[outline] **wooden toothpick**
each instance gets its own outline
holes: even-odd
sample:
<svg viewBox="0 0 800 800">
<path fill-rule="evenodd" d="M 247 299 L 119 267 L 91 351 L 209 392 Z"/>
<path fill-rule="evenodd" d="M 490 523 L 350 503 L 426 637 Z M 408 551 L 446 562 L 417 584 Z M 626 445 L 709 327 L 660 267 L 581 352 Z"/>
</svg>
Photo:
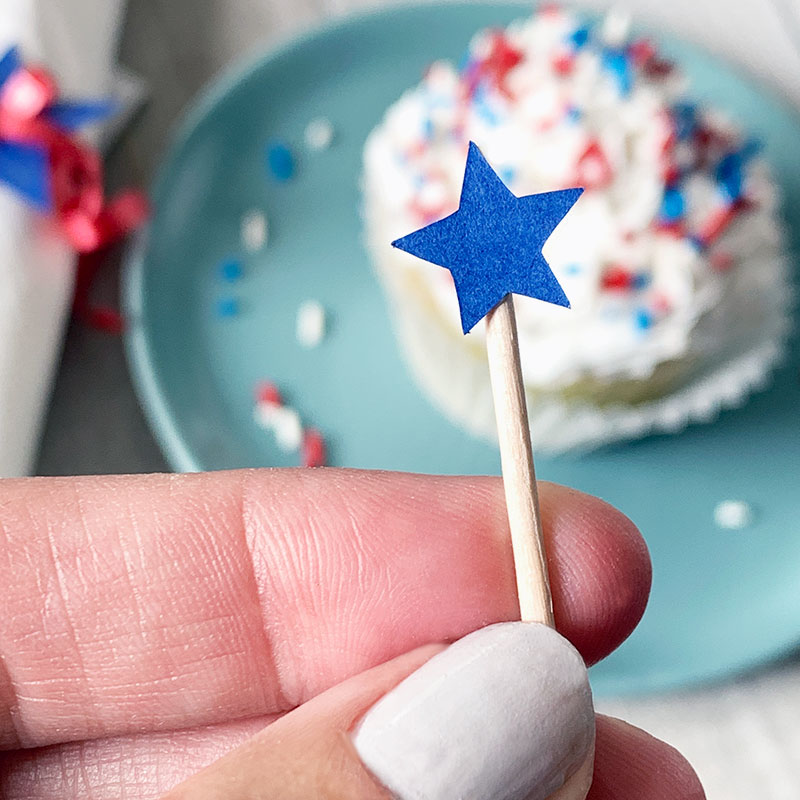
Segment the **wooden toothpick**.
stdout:
<svg viewBox="0 0 800 800">
<path fill-rule="evenodd" d="M 495 410 L 507 509 L 512 544 L 521 617 L 522 621 L 538 622 L 554 627 L 553 611 L 531 442 L 512 294 L 508 295 L 486 315 L 486 337 L 489 367 Z"/>
<path fill-rule="evenodd" d="M 470 141 L 459 209 L 454 213 L 392 242 L 393 246 L 450 270 L 457 291 L 463 332 L 467 334 L 485 315 L 489 366 L 495 409 L 507 508 L 516 573 L 521 619 L 555 627 L 547 567 L 512 295 L 520 294 L 567 308 L 570 302 L 542 254 L 542 246 L 582 193 L 580 187 L 518 197 L 513 194 L 494 171 L 475 143 Z"/>
</svg>

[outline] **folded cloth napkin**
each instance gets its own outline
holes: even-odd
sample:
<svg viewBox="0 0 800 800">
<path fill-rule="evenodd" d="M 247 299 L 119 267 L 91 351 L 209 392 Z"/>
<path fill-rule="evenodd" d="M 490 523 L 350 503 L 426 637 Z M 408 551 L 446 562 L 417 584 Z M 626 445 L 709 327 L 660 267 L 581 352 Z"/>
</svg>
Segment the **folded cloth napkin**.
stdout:
<svg viewBox="0 0 800 800">
<path fill-rule="evenodd" d="M 13 192 L 0 184 L 0 477 L 27 475 L 31 471 L 72 297 L 76 259 L 73 249 L 45 218 L 27 207 Z M 87 97 L 107 94 L 112 84 L 116 34 L 120 24 L 125 0 L 4 0 L 0 8 L 0 53 L 18 43 L 26 60 L 43 64 L 55 75 L 64 96 Z"/>
<path fill-rule="evenodd" d="M 612 7 L 631 12 L 636 20 L 657 30 L 670 31 L 688 40 L 701 44 L 710 52 L 728 59 L 757 77 L 763 84 L 777 90 L 800 107 L 800 0 L 656 0 L 581 0 L 580 6 L 602 10 Z"/>
</svg>

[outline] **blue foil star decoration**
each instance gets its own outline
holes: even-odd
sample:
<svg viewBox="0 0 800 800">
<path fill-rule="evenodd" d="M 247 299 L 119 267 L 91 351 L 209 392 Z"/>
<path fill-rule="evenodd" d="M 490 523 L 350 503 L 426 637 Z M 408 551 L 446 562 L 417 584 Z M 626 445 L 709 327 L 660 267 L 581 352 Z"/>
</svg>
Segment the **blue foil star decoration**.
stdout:
<svg viewBox="0 0 800 800">
<path fill-rule="evenodd" d="M 0 184 L 6 184 L 31 205 L 42 211 L 51 211 L 53 207 L 50 156 L 46 142 L 8 140 L 0 136 Z M 117 101 L 110 99 L 76 101 L 56 99 L 45 107 L 39 114 L 41 120 L 68 134 L 72 133 L 82 126 L 102 121 L 115 114 L 119 110 Z M 17 72 L 25 68 L 17 47 L 11 47 L 0 58 L 0 106 L 2 106 L 7 85 Z"/>
<path fill-rule="evenodd" d="M 459 209 L 452 214 L 393 242 L 394 247 L 448 269 L 452 274 L 458 298 L 463 332 L 468 333 L 486 313 L 510 293 L 521 294 L 568 308 L 571 304 L 541 252 L 546 241 L 583 192 L 581 187 L 519 197 L 514 195 L 488 163 L 476 144 L 470 141 Z"/>
</svg>

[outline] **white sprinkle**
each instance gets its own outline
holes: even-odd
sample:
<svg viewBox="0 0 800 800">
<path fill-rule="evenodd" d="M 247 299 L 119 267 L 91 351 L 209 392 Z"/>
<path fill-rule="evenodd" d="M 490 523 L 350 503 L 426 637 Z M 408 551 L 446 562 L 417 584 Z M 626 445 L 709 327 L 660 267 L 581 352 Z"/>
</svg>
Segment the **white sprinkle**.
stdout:
<svg viewBox="0 0 800 800">
<path fill-rule="evenodd" d="M 286 452 L 293 452 L 300 449 L 303 438 L 303 429 L 300 416 L 293 408 L 285 406 L 275 407 L 272 413 L 272 425 L 278 446 Z"/>
<path fill-rule="evenodd" d="M 329 120 L 325 118 L 317 118 L 308 123 L 304 135 L 306 145 L 310 150 L 317 151 L 321 151 L 330 147 L 333 138 L 334 132 L 333 126 Z"/>
<path fill-rule="evenodd" d="M 268 223 L 265 215 L 261 212 L 257 210 L 252 210 L 243 216 L 241 227 L 241 236 L 243 244 L 246 250 L 250 252 L 255 252 L 261 249 L 265 245 L 268 234 Z"/>
<path fill-rule="evenodd" d="M 277 404 L 261 402 L 256 404 L 254 411 L 254 421 L 261 427 L 270 430 L 275 426 L 276 410 L 280 408 Z"/>
<path fill-rule="evenodd" d="M 325 335 L 326 323 L 326 315 L 324 307 L 317 300 L 306 300 L 299 305 L 296 322 L 296 339 L 303 347 L 310 348 L 318 347 Z"/>
<path fill-rule="evenodd" d="M 629 37 L 632 21 L 630 13 L 621 9 L 612 9 L 606 15 L 602 24 L 601 31 L 601 37 L 606 44 L 611 47 L 622 47 Z"/>
<path fill-rule="evenodd" d="M 426 183 L 419 192 L 419 203 L 423 208 L 440 210 L 440 207 L 446 204 L 448 199 L 448 192 L 447 187 L 443 181 L 438 181 L 434 180 Z"/>
<path fill-rule="evenodd" d="M 753 509 L 747 502 L 740 500 L 726 500 L 718 503 L 714 510 L 714 520 L 717 526 L 724 529 L 733 530 L 739 530 L 748 527 L 753 523 L 754 517 Z"/>
</svg>

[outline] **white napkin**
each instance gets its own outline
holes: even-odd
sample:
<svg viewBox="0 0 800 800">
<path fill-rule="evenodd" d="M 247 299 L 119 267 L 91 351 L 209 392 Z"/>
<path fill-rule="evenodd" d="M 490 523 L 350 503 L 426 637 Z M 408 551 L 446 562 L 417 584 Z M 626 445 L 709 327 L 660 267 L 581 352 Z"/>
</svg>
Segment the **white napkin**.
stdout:
<svg viewBox="0 0 800 800">
<path fill-rule="evenodd" d="M 575 4 L 582 7 L 604 9 L 611 7 L 631 12 L 636 20 L 649 25 L 655 30 L 671 31 L 688 40 L 698 42 L 711 52 L 743 67 L 767 85 L 775 88 L 800 107 L 800 0 L 668 0 L 581 0 Z"/>
<path fill-rule="evenodd" d="M 10 190 L 0 185 L 0 477 L 27 475 L 32 469 L 41 428 L 71 300 L 76 258 L 68 244 L 54 235 L 39 214 L 28 209 Z M 0 54 L 13 44 L 20 44 L 24 58 L 46 65 L 56 76 L 65 96 L 88 97 L 106 94 L 112 84 L 116 38 L 125 0 L 3 0 L 0 10 Z"/>
</svg>

